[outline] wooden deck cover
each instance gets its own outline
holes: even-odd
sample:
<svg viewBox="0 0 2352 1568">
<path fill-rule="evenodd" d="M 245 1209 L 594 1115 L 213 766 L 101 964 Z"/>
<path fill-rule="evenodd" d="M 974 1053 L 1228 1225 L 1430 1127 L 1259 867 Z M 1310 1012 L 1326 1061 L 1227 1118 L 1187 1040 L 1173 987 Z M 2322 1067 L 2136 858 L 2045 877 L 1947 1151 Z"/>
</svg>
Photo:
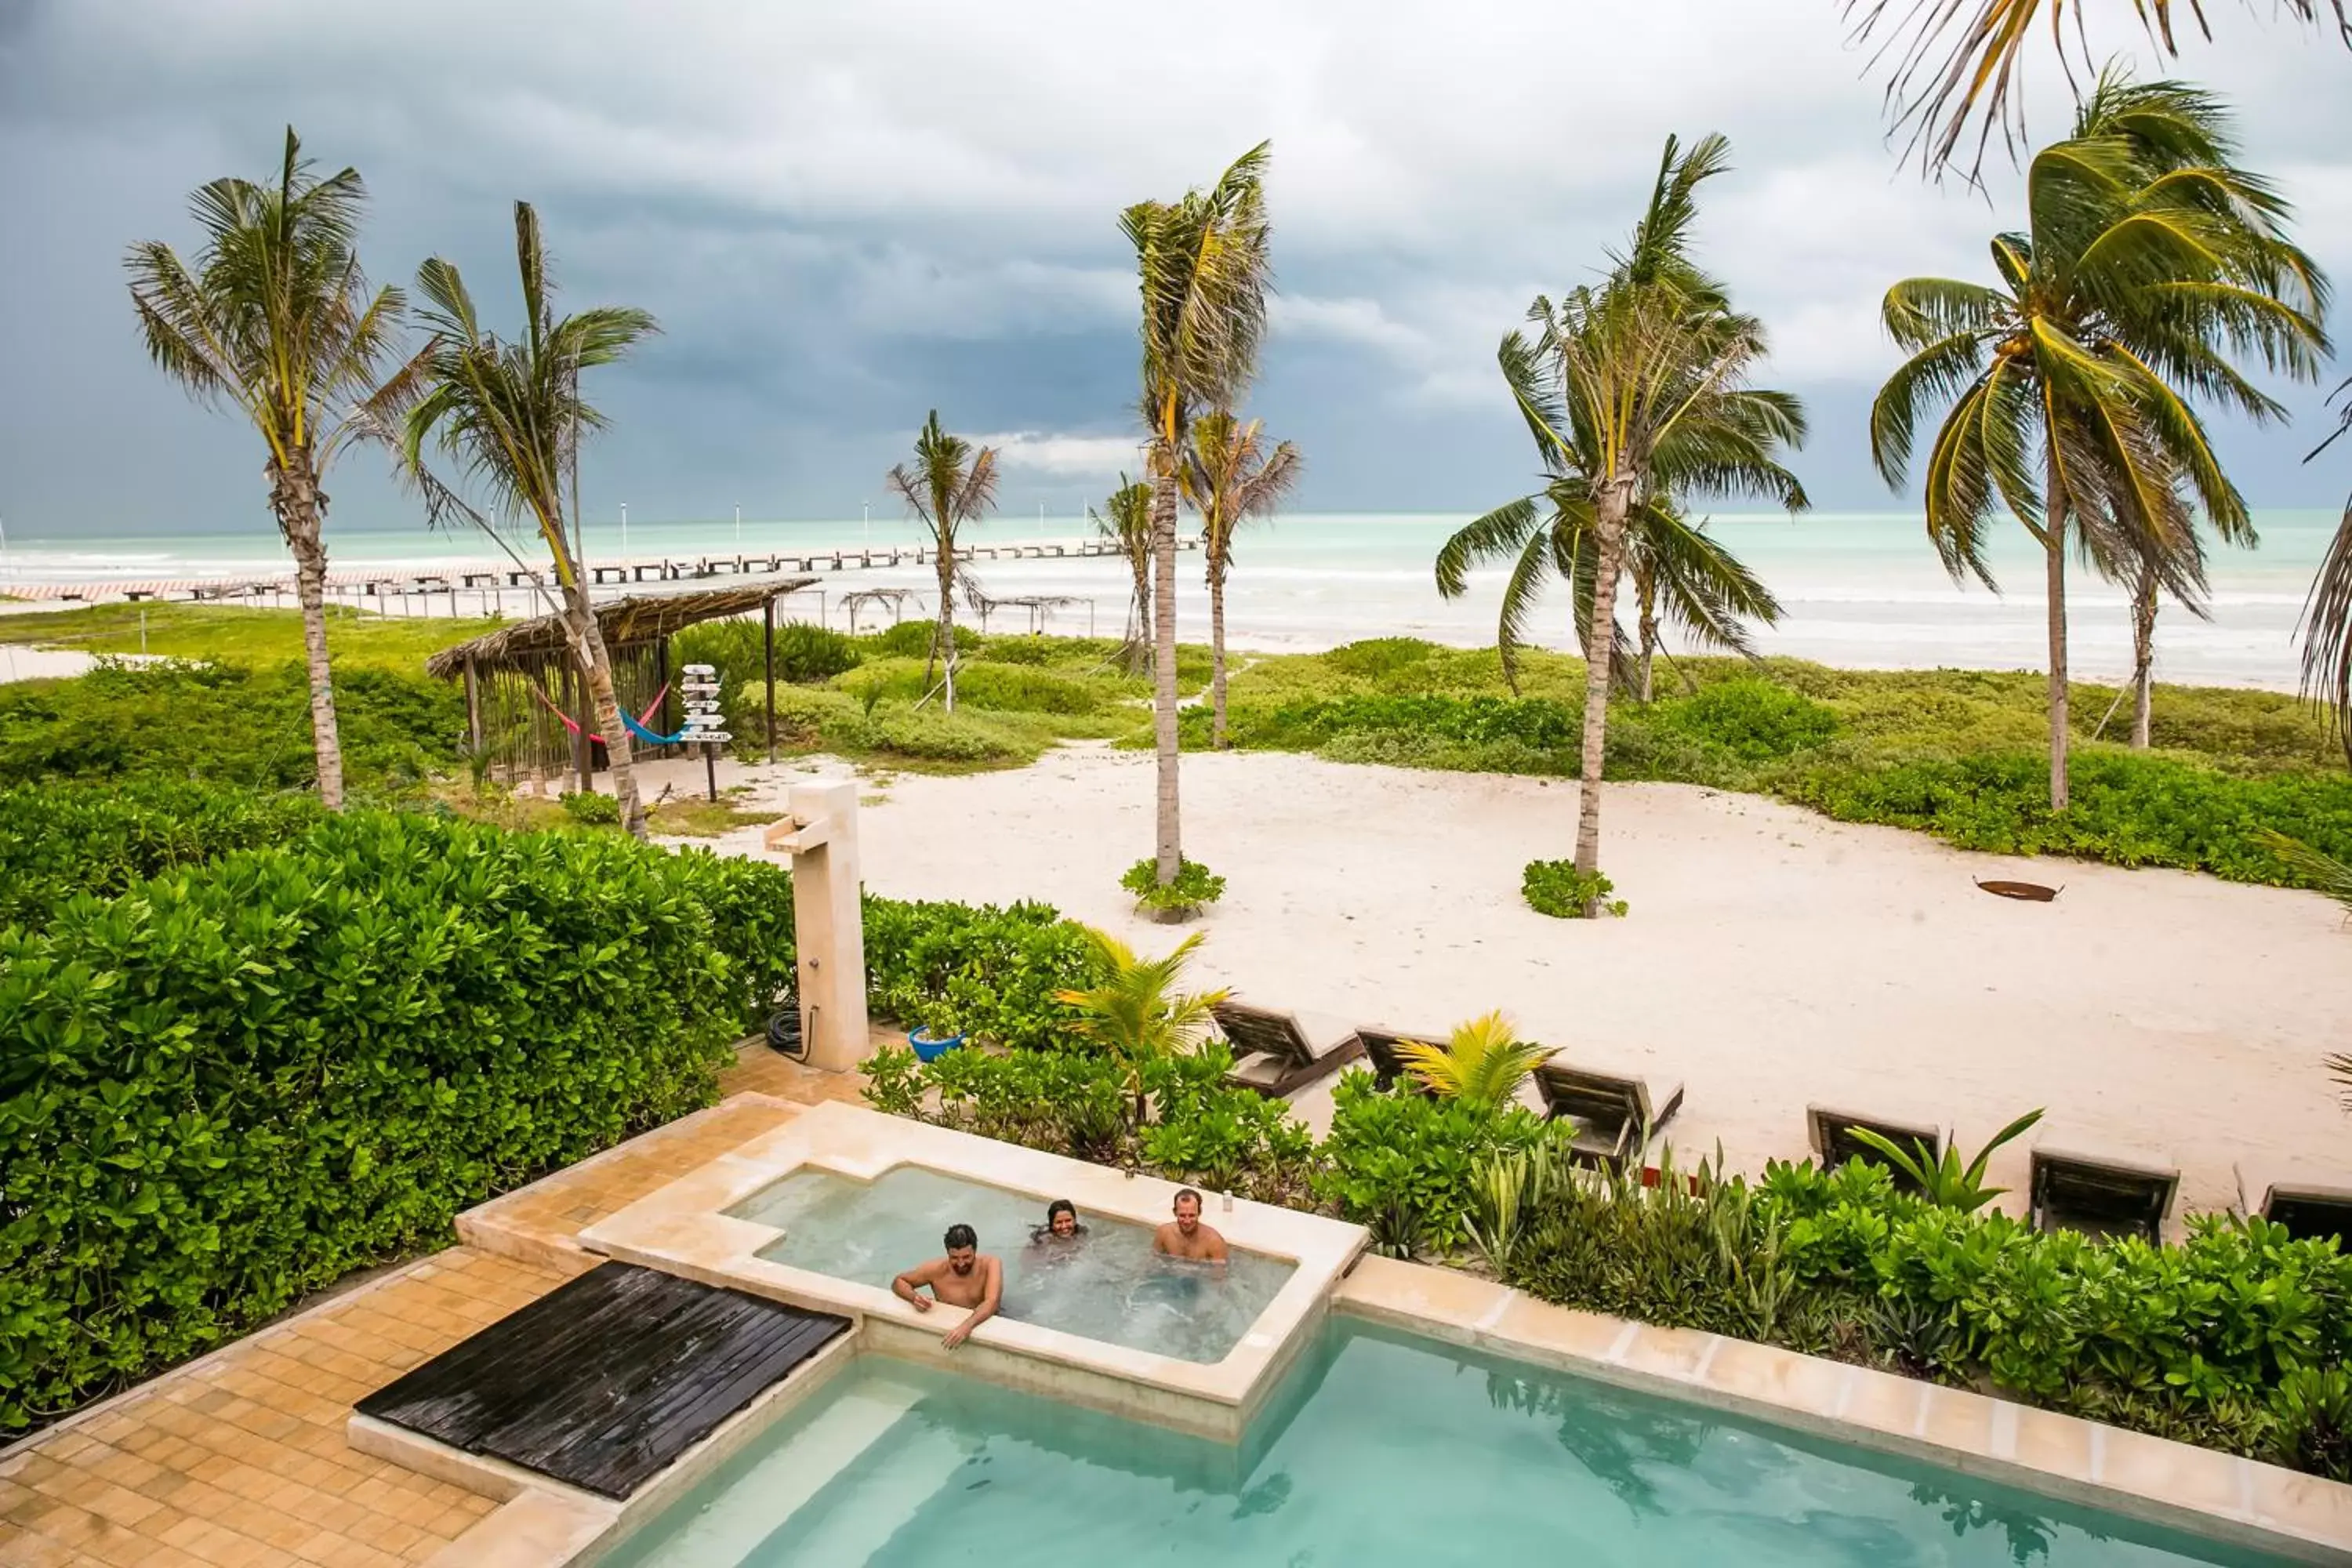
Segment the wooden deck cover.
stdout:
<svg viewBox="0 0 2352 1568">
<path fill-rule="evenodd" d="M 357 1411 L 472 1453 L 489 1455 L 609 1498 L 623 1499 L 850 1326 L 846 1321 L 641 1268 L 607 1262 L 426 1362 L 358 1404 Z"/>
</svg>

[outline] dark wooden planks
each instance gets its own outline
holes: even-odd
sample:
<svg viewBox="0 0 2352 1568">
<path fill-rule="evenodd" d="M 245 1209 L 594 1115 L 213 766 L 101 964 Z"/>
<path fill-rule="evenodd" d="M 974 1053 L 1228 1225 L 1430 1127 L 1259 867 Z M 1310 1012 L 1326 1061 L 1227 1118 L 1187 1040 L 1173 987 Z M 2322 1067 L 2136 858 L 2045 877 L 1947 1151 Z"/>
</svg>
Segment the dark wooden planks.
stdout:
<svg viewBox="0 0 2352 1568">
<path fill-rule="evenodd" d="M 493 1456 L 607 1497 L 624 1498 L 848 1327 L 847 1321 L 629 1265 L 606 1263 L 466 1340 L 359 1403 L 358 1411 L 467 1451 Z"/>
</svg>

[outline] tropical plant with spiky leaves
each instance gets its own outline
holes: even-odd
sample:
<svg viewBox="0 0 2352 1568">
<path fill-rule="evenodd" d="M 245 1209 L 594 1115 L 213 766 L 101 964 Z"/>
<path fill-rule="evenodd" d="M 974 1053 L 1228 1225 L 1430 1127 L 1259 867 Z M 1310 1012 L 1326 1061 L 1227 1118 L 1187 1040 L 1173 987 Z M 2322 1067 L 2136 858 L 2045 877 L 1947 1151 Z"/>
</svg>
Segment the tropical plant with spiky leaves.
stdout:
<svg viewBox="0 0 2352 1568">
<path fill-rule="evenodd" d="M 2072 80 L 2078 65 L 2085 76 L 2093 74 L 2086 19 L 2089 0 L 1845 0 L 1843 8 L 1857 45 L 1878 40 L 1870 67 L 1887 68 L 1886 107 L 1895 128 L 1909 130 L 1905 156 L 1918 155 L 1923 171 L 1938 174 L 1950 165 L 1974 121 L 1978 132 L 1967 178 L 1975 183 L 1997 127 L 2012 155 L 2020 149 L 2024 130 L 2021 112 L 2012 112 L 2025 50 L 2043 18 L 2061 67 Z M 2179 55 L 2176 16 L 2185 16 L 2210 42 L 2205 0 L 2127 0 L 2151 41 L 2169 58 Z M 2280 0 L 2285 11 L 2305 23 L 2319 22 L 2332 10 L 2336 32 L 2352 46 L 2352 14 L 2346 0 Z M 2079 48 L 2069 54 L 2066 29 L 2071 19 Z M 2120 16 L 2125 0 L 2109 0 L 2109 11 Z"/>
<path fill-rule="evenodd" d="M 1956 1147 L 1948 1143 L 1938 1155 L 1931 1154 L 1923 1142 L 1915 1139 L 1906 1150 L 1876 1130 L 1857 1126 L 1847 1129 L 1851 1136 L 1872 1148 L 1912 1184 L 1927 1203 L 1964 1213 L 1975 1212 L 2009 1189 L 1986 1186 L 1985 1177 L 1991 1154 L 2037 1124 L 2045 1112 L 2039 1109 L 2021 1116 L 1996 1133 L 1965 1165 Z"/>
<path fill-rule="evenodd" d="M 400 331 L 404 298 L 395 286 L 370 291 L 355 249 L 366 192 L 353 168 L 318 179 L 289 125 L 275 182 L 217 179 L 192 193 L 189 208 L 205 238 L 191 259 L 160 240 L 134 244 L 125 257 L 131 296 L 145 344 L 155 364 L 204 404 L 233 406 L 251 422 L 268 447 L 268 503 L 297 567 L 319 790 L 330 809 L 343 805 L 342 766 L 325 627 L 324 476 L 373 406 L 398 399 L 407 384 L 405 367 L 383 374 Z"/>
<path fill-rule="evenodd" d="M 1157 795 L 1155 862 L 1161 884 L 1174 880 L 1181 865 L 1176 660 L 1175 552 L 1179 495 L 1192 421 L 1204 411 L 1236 407 L 1255 373 L 1271 279 L 1270 228 L 1262 188 L 1269 145 L 1262 142 L 1234 162 L 1211 189 L 1191 191 L 1175 202 L 1144 201 L 1124 210 L 1119 224 L 1136 254 L 1141 300 L 1141 411 L 1152 497 L 1154 695 Z"/>
<path fill-rule="evenodd" d="M 611 659 L 592 603 L 577 516 L 577 467 L 581 437 L 607 422 L 580 394 L 582 372 L 615 363 L 658 327 L 650 313 L 630 307 L 598 307 L 560 317 L 538 216 L 530 203 L 516 202 L 513 220 L 525 320 L 520 337 L 509 341 L 486 329 L 457 266 L 442 258 L 428 259 L 417 272 L 417 292 L 427 304 L 420 318 L 433 334 L 422 353 L 423 392 L 394 432 L 396 470 L 425 497 L 431 523 L 477 528 L 517 561 L 509 535 L 533 534 L 546 553 L 573 661 L 587 687 L 626 829 L 642 839 L 647 828 L 633 771 L 633 749 L 617 699 Z M 457 467 L 455 479 L 444 479 L 427 464 L 427 448 L 436 448 Z M 466 499 L 460 485 L 481 495 L 480 505 Z"/>
<path fill-rule="evenodd" d="M 1579 288 L 1559 302 L 1538 297 L 1528 312 L 1534 333 L 1511 332 L 1497 350 L 1502 375 L 1535 440 L 1547 477 L 1544 500 L 1565 522 L 1555 530 L 1539 526 L 1532 501 L 1450 542 L 1440 562 L 1440 583 L 1460 591 L 1469 562 L 1489 555 L 1516 557 L 1506 605 L 1524 616 L 1545 574 L 1591 578 L 1590 593 L 1577 595 L 1586 669 L 1575 868 L 1598 884 L 1601 789 L 1610 688 L 1618 639 L 1616 601 L 1634 513 L 1706 493 L 1766 498 L 1793 511 L 1807 505 L 1801 487 L 1778 459 L 1805 436 L 1801 409 L 1794 397 L 1748 384 L 1767 349 L 1760 323 L 1730 309 L 1724 289 L 1693 262 L 1689 239 L 1699 186 L 1728 167 L 1728 142 L 1711 134 L 1685 150 L 1669 137 L 1649 204 L 1626 251 L 1601 284 Z M 1589 548 L 1590 569 L 1577 563 Z M 1515 641 L 1524 622 L 1508 626 Z"/>
<path fill-rule="evenodd" d="M 962 528 L 979 523 L 995 505 L 997 452 L 944 431 L 935 408 L 916 437 L 914 463 L 894 465 L 886 480 L 931 536 L 940 605 L 925 678 L 927 687 L 934 660 L 941 663 L 945 710 L 954 711 L 956 659 L 952 610 L 959 589 L 977 606 L 981 598 L 958 544 Z"/>
<path fill-rule="evenodd" d="M 1225 585 L 1233 565 L 1235 533 L 1250 520 L 1270 517 L 1297 484 L 1301 460 L 1293 442 L 1265 446 L 1260 420 L 1242 421 L 1227 409 L 1205 414 L 1193 423 L 1190 455 L 1182 474 L 1182 488 L 1201 519 L 1212 624 L 1212 744 L 1220 751 L 1227 746 L 1227 693 L 1224 606 Z"/>
<path fill-rule="evenodd" d="M 2197 605 L 2202 594 L 2199 510 L 2224 540 L 2252 536 L 2246 505 L 2221 468 L 2192 400 L 2215 402 L 2263 419 L 2278 408 L 2231 360 L 2252 353 L 2273 372 L 2308 377 L 2324 348 L 2325 279 L 2282 235 L 2286 205 L 2263 180 L 2230 164 L 2225 115 L 2208 95 L 2173 82 L 2140 85 L 2111 73 L 2081 108 L 2074 136 L 2036 153 L 2027 171 L 2027 230 L 1997 236 L 1990 246 L 1998 286 L 1923 277 L 1894 285 L 1882 308 L 1886 331 L 1910 355 L 1874 399 L 1871 428 L 1874 459 L 1892 488 L 1904 485 L 1922 413 L 1946 406 L 1923 476 L 1927 531 L 1950 574 L 1995 585 L 1988 560 L 1990 528 L 2005 509 L 2043 548 L 2048 647 L 2050 785 L 2053 810 L 2068 805 L 2068 710 L 2065 567 L 2071 547 L 2104 574 Z"/>
<path fill-rule="evenodd" d="M 1107 499 L 1100 511 L 1089 507 L 1088 517 L 1098 536 L 1116 543 L 1130 572 L 1130 596 L 1119 660 L 1122 667 L 1133 673 L 1150 668 L 1152 649 L 1152 561 L 1151 514 L 1153 486 L 1143 481 L 1131 481 L 1122 471 L 1119 487 Z"/>
<path fill-rule="evenodd" d="M 1124 1068 L 1135 1127 L 1140 1127 L 1147 1110 L 1142 1076 L 1149 1063 L 1197 1049 L 1212 1026 L 1213 1006 L 1226 998 L 1225 989 L 1190 994 L 1178 989 L 1187 964 L 1206 936 L 1195 931 L 1164 956 L 1145 960 L 1116 937 L 1095 928 L 1083 928 L 1092 984 L 1086 988 L 1059 990 L 1055 999 L 1076 1011 L 1071 1031 L 1105 1047 Z"/>
<path fill-rule="evenodd" d="M 1519 1039 L 1512 1020 L 1498 1009 L 1455 1026 L 1445 1043 L 1402 1040 L 1396 1048 L 1406 1069 L 1433 1095 L 1491 1110 L 1502 1107 L 1549 1053 L 1550 1047 Z"/>
</svg>

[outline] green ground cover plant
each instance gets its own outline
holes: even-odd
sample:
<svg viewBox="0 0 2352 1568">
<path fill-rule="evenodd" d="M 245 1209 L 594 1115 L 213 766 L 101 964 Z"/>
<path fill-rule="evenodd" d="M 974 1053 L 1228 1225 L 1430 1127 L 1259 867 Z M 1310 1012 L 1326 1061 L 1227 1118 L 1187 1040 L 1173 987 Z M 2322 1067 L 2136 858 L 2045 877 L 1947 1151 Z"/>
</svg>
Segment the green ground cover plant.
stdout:
<svg viewBox="0 0 2352 1568">
<path fill-rule="evenodd" d="M 0 926 L 37 920 L 78 893 L 110 899 L 146 879 L 180 867 L 203 864 L 230 852 L 282 843 L 309 832 L 326 815 L 315 797 L 301 794 L 269 794 L 166 779 L 141 778 L 120 784 L 80 781 L 0 788 Z"/>
<path fill-rule="evenodd" d="M 1605 874 L 1596 872 L 1589 876 L 1578 872 L 1572 860 L 1564 859 L 1530 860 L 1523 869 L 1522 898 L 1535 911 L 1560 919 L 1583 919 L 1594 906 L 1609 915 L 1622 916 L 1628 912 L 1628 901 L 1611 898 L 1614 885 Z"/>
<path fill-rule="evenodd" d="M 131 655 L 264 667 L 300 660 L 304 655 L 299 611 L 207 604 L 161 602 L 147 605 L 110 604 L 0 618 L 0 643 L 52 647 L 98 654 Z M 431 653 L 495 629 L 503 623 L 497 617 L 449 616 L 445 599 L 435 601 L 445 613 L 395 616 L 329 604 L 324 610 L 335 668 L 365 666 L 418 677 Z"/>
<path fill-rule="evenodd" d="M 1200 862 L 1182 858 L 1177 876 L 1164 887 L 1156 880 L 1156 862 L 1148 857 L 1129 868 L 1119 878 L 1119 886 L 1137 899 L 1137 908 L 1171 919 L 1186 919 L 1222 898 L 1226 879 Z"/>
</svg>

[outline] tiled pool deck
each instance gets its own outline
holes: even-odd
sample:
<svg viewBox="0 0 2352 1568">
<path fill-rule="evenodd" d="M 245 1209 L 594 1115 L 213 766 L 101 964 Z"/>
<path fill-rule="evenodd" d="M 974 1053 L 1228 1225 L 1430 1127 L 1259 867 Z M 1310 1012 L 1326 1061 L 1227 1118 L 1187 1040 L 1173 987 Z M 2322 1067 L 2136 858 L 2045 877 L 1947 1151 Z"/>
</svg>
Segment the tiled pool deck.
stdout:
<svg viewBox="0 0 2352 1568">
<path fill-rule="evenodd" d="M 184 1565 L 432 1563 L 440 1568 L 549 1568 L 567 1562 L 613 1522 L 616 1510 L 530 1488 L 505 1502 L 352 1450 L 345 1431 L 352 1401 L 591 1265 L 579 1232 L 797 1117 L 802 1102 L 855 1097 L 855 1084 L 816 1077 L 758 1052 L 727 1083 L 737 1098 L 475 1211 L 462 1226 L 467 1243 L 419 1261 L 95 1408 L 0 1458 L 0 1566 L 80 1563 Z M 1332 1309 L 1571 1372 L 1769 1419 L 2320 1562 L 2352 1562 L 2352 1488 L 2000 1401 L 1717 1336 L 1643 1326 L 1553 1307 L 1470 1275 L 1365 1258 L 1335 1291 Z"/>
</svg>

